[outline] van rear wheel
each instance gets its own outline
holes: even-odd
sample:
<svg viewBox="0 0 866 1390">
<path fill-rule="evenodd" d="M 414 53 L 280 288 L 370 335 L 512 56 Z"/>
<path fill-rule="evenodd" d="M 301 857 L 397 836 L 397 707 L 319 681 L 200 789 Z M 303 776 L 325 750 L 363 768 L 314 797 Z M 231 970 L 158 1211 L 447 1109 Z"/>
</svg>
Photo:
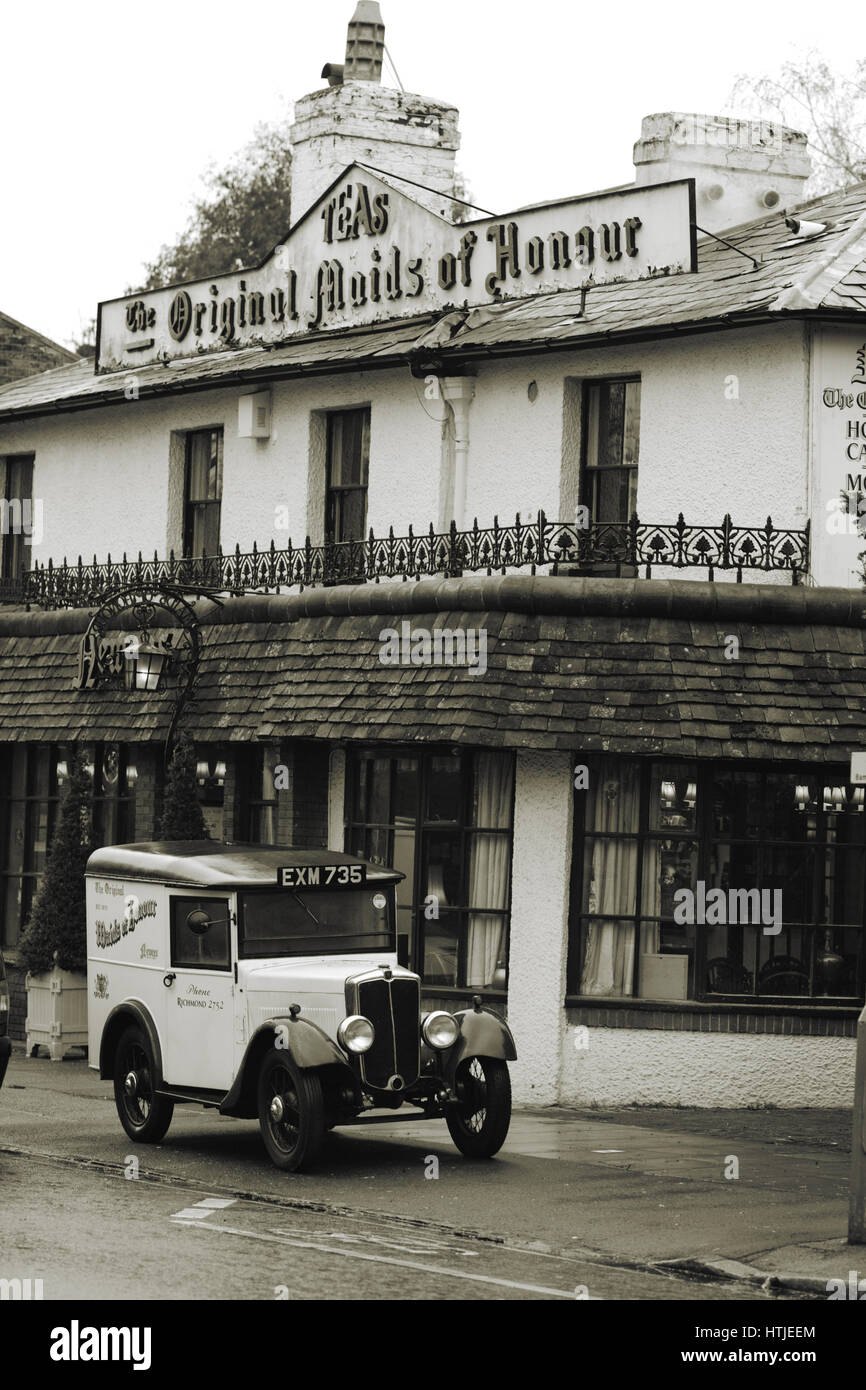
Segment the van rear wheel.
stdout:
<svg viewBox="0 0 866 1390">
<path fill-rule="evenodd" d="M 165 1135 L 171 1123 L 174 1107 L 174 1101 L 154 1093 L 155 1066 L 150 1044 L 143 1029 L 134 1024 L 126 1029 L 120 1038 L 115 1055 L 114 1080 L 115 1103 L 121 1123 L 131 1139 L 139 1143 L 158 1143 Z"/>
<path fill-rule="evenodd" d="M 317 1073 L 297 1067 L 284 1052 L 269 1050 L 262 1061 L 258 1085 L 258 1112 L 261 1132 L 267 1152 L 275 1166 L 284 1171 L 300 1171 L 313 1165 L 320 1151 L 326 1132 L 322 1083 Z"/>
</svg>

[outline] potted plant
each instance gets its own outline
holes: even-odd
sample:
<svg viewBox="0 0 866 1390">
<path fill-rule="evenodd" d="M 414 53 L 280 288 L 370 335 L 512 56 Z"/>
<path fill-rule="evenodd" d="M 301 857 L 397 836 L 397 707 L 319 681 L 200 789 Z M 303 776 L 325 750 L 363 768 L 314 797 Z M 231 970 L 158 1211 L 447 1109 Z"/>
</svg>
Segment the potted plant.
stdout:
<svg viewBox="0 0 866 1390">
<path fill-rule="evenodd" d="M 28 1056 L 34 1056 L 41 1045 L 47 1046 L 52 1061 L 60 1061 L 70 1047 L 87 1047 L 87 1022 L 85 870 L 92 844 L 92 784 L 84 757 L 78 752 L 73 759 L 69 783 L 49 849 L 45 871 L 20 943 L 21 956 L 26 967 L 27 1010 L 26 1043 Z"/>
</svg>

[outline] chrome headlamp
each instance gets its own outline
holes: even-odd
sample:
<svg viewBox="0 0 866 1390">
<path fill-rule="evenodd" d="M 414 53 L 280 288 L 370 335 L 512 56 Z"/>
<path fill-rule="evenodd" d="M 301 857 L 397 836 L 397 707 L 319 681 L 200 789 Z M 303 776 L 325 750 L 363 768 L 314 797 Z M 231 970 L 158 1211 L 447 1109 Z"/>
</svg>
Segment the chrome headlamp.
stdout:
<svg viewBox="0 0 866 1390">
<path fill-rule="evenodd" d="M 454 1045 L 461 1033 L 457 1021 L 452 1015 L 442 1011 L 438 1011 L 427 1014 L 422 1023 L 422 1037 L 428 1045 L 438 1050 L 445 1050 Z"/>
<path fill-rule="evenodd" d="M 375 1037 L 375 1032 L 372 1022 L 363 1016 L 349 1016 L 340 1023 L 337 1030 L 337 1039 L 343 1047 L 354 1054 L 362 1054 L 366 1052 L 372 1047 Z"/>
</svg>

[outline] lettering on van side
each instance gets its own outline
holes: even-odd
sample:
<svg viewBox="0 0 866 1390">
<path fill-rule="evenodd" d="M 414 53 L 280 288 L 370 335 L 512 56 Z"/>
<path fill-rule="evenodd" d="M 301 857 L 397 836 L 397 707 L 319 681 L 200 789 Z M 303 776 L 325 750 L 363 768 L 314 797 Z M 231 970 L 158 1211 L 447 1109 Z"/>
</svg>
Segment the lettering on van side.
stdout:
<svg viewBox="0 0 866 1390">
<path fill-rule="evenodd" d="M 98 920 L 95 925 L 95 934 L 97 949 L 107 949 L 116 944 L 124 937 L 135 930 L 136 924 L 148 917 L 155 917 L 157 908 L 156 900 L 137 901 L 135 908 L 129 910 L 122 920 L 115 919 L 108 925 Z"/>
</svg>

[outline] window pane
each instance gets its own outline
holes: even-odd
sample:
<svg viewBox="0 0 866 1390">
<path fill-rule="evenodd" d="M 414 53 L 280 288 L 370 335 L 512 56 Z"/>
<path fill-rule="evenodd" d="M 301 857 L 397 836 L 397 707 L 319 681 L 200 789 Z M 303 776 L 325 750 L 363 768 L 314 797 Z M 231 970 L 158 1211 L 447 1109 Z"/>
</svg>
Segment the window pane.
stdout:
<svg viewBox="0 0 866 1390">
<path fill-rule="evenodd" d="M 228 917 L 229 907 L 227 900 L 213 899 L 178 898 L 172 901 L 172 964 L 178 966 L 205 968 L 228 968 L 230 964 L 229 933 Z M 188 925 L 188 916 L 195 912 L 205 912 L 213 924 L 202 931 L 195 931 Z"/>
<path fill-rule="evenodd" d="M 756 837 L 760 832 L 761 780 L 760 773 L 743 769 L 714 771 L 712 787 L 713 835 L 735 838 L 745 838 Z"/>
<path fill-rule="evenodd" d="M 809 813 L 813 807 L 818 789 L 815 779 L 795 770 L 789 773 L 772 772 L 767 774 L 764 794 L 762 799 L 765 811 L 763 835 L 768 839 L 795 841 L 814 838 L 816 831 L 816 823 Z"/>
<path fill-rule="evenodd" d="M 760 886 L 764 890 L 769 890 L 771 897 L 763 899 L 765 906 L 770 905 L 773 912 L 777 902 L 781 902 L 782 920 L 786 923 L 812 923 L 816 920 L 814 896 L 815 850 L 801 846 L 791 848 L 769 847 L 764 852 L 764 870 Z"/>
<path fill-rule="evenodd" d="M 659 763 L 653 765 L 651 777 L 650 804 L 650 829 L 676 828 L 694 830 L 696 825 L 697 787 L 697 770 L 695 766 L 672 763 Z"/>
<path fill-rule="evenodd" d="M 473 762 L 474 771 L 473 784 L 473 805 L 472 824 L 482 828 L 510 829 L 512 814 L 514 760 L 511 754 L 484 753 L 475 755 Z"/>
<path fill-rule="evenodd" d="M 435 756 L 430 759 L 429 768 L 426 819 L 432 822 L 441 821 L 457 823 L 461 820 L 463 779 L 460 757 Z"/>
<path fill-rule="evenodd" d="M 585 913 L 615 916 L 634 913 L 636 909 L 636 894 L 638 851 L 638 842 L 606 839 L 588 839 L 584 853 L 584 896 L 583 909 Z"/>
<path fill-rule="evenodd" d="M 598 996 L 627 997 L 633 995 L 635 929 L 633 921 L 601 921 L 590 919 L 585 924 L 585 949 L 580 988 L 582 994 Z"/>
<path fill-rule="evenodd" d="M 611 759 L 592 769 L 587 797 L 586 831 L 605 831 L 609 833 L 636 833 L 639 827 L 640 795 L 640 764 L 628 760 Z"/>
<path fill-rule="evenodd" d="M 444 913 L 438 921 L 424 921 L 424 953 L 423 976 L 428 984 L 456 987 L 458 982 L 460 927 L 460 918 L 455 914 Z"/>
<path fill-rule="evenodd" d="M 698 847 L 695 842 L 672 840 L 647 841 L 644 851 L 643 896 L 642 912 L 647 916 L 660 917 L 669 921 L 673 920 L 676 905 L 675 894 L 681 889 L 695 890 L 697 879 Z"/>
<path fill-rule="evenodd" d="M 820 915 L 822 921 L 835 924 L 863 925 L 864 912 L 864 856 L 861 850 L 838 850 L 828 847 L 821 855 L 823 870 L 823 909 Z"/>
<path fill-rule="evenodd" d="M 426 897 L 435 897 L 440 908 L 462 906 L 463 902 L 461 836 L 456 832 L 425 832 Z"/>
<path fill-rule="evenodd" d="M 418 763 L 416 759 L 395 759 L 394 770 L 394 814 L 396 819 L 407 818 L 416 819 L 418 812 Z"/>
</svg>

